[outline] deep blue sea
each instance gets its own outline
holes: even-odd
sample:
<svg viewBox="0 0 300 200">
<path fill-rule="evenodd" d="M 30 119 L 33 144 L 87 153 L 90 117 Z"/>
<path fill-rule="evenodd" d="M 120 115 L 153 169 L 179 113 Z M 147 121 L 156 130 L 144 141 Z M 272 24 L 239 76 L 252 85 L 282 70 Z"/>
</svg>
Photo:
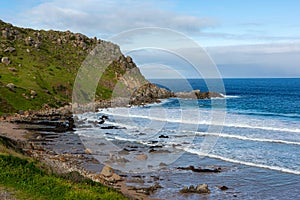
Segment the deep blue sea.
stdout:
<svg viewBox="0 0 300 200">
<path fill-rule="evenodd" d="M 185 100 L 172 99 L 161 106 L 169 109 L 180 108 L 181 110 L 198 108 L 198 128 L 197 132 L 209 135 L 217 135 L 209 130 L 209 127 L 221 126 L 217 129 L 219 139 L 210 154 L 211 157 L 217 157 L 224 160 L 255 166 L 268 168 L 292 173 L 300 175 L 300 79 L 224 79 L 225 99 L 201 100 Z M 180 83 L 180 80 L 153 80 L 153 82 L 158 84 L 167 88 L 175 88 L 173 84 L 177 85 L 178 91 L 185 91 L 186 84 Z M 188 81 L 193 89 L 200 89 L 200 91 L 208 91 L 206 82 L 213 85 L 214 81 L 190 79 Z M 212 115 L 225 115 L 224 121 Z M 199 147 L 197 146 L 190 151 L 196 154 Z M 190 111 L 192 115 L 197 113 Z M 191 117 L 187 115 L 184 117 Z"/>
<path fill-rule="evenodd" d="M 161 183 L 165 187 L 153 196 L 168 199 L 199 199 L 198 195 L 183 196 L 177 193 L 178 188 L 191 184 L 205 182 L 212 186 L 212 193 L 204 199 L 230 199 L 236 196 L 242 199 L 300 199 L 300 79 L 223 79 L 224 91 L 220 85 L 220 81 L 216 81 L 219 86 L 214 86 L 214 80 L 150 80 L 158 85 L 178 91 L 188 91 L 192 89 L 199 89 L 203 91 L 208 91 L 207 82 L 210 88 L 216 88 L 215 92 L 222 92 L 225 97 L 208 100 L 176 99 L 178 98 L 164 99 L 161 103 L 148 105 L 142 107 L 112 108 L 105 109 L 94 115 L 90 113 L 78 116 L 82 119 L 95 120 L 102 115 L 110 116 L 105 124 L 123 127 L 123 129 L 104 130 L 97 127 L 90 129 L 78 129 L 77 133 L 86 141 L 86 146 L 98 152 L 98 159 L 122 171 L 148 173 L 155 171 L 168 176 L 168 181 Z M 155 154 L 146 152 L 148 159 L 143 161 L 136 159 L 134 154 L 124 155 L 118 154 L 129 143 L 140 144 L 150 147 L 154 145 L 161 146 L 164 151 Z M 217 175 L 201 175 L 178 171 L 175 167 L 188 165 L 201 166 L 220 166 L 227 170 Z M 216 187 L 219 184 L 223 184 L 233 189 L 221 193 Z M 162 163 L 168 165 L 173 170 L 159 172 Z M 133 162 L 118 162 L 123 159 L 129 160 Z"/>
</svg>

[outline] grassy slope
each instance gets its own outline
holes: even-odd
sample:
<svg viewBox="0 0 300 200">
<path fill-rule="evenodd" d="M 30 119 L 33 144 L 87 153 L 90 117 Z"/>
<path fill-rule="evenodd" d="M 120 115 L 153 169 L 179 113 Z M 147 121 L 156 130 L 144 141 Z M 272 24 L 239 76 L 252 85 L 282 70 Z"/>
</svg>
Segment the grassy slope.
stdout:
<svg viewBox="0 0 300 200">
<path fill-rule="evenodd" d="M 54 174 L 50 174 L 41 169 L 40 164 L 25 156 L 7 147 L 7 142 L 0 137 L 0 187 L 5 188 L 10 191 L 13 191 L 18 199 L 70 199 L 79 199 L 83 200 L 98 199 L 126 199 L 119 192 L 95 182 L 81 178 L 79 175 L 73 173 L 68 175 L 63 178 Z"/>
<path fill-rule="evenodd" d="M 7 56 L 11 62 L 8 66 L 0 62 L 0 113 L 8 113 L 17 112 L 20 110 L 39 109 L 45 104 L 55 107 L 61 106 L 66 102 L 70 102 L 72 94 L 72 87 L 78 70 L 84 60 L 88 54 L 97 44 L 97 40 L 88 38 L 82 35 L 69 32 L 49 31 L 27 29 L 15 27 L 0 20 L 0 29 L 2 33 L 0 31 L 0 59 Z M 117 81 L 115 76 L 125 73 L 119 62 L 114 62 L 105 73 L 98 86 L 96 99 L 110 99 L 113 87 Z M 8 29 L 17 33 L 11 38 L 5 38 L 3 31 Z M 25 42 L 29 36 L 36 42 L 40 43 L 38 48 Z M 12 83 L 17 86 L 14 92 L 5 87 L 8 83 Z M 30 92 L 32 90 L 36 91 L 38 95 L 32 100 Z M 3 52 L 9 47 L 13 47 L 17 50 L 13 52 Z M 85 43 L 85 48 L 79 45 L 81 41 Z M 8 68 L 15 68 L 17 71 L 12 71 Z"/>
</svg>

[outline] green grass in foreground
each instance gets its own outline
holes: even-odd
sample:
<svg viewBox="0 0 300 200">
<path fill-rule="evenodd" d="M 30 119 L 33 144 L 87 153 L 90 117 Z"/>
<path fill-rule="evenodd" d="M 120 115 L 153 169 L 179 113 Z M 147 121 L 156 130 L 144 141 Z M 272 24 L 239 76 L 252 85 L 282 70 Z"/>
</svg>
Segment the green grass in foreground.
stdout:
<svg viewBox="0 0 300 200">
<path fill-rule="evenodd" d="M 0 186 L 6 188 L 15 190 L 15 196 L 19 199 L 56 199 L 54 200 L 62 199 L 81 199 L 79 200 L 88 199 L 127 199 L 122 194 L 112 189 L 90 180 L 84 179 L 75 181 L 69 178 L 63 178 L 53 174 L 48 174 L 37 166 L 35 163 L 26 159 L 17 157 L 4 153 L 0 153 Z"/>
</svg>

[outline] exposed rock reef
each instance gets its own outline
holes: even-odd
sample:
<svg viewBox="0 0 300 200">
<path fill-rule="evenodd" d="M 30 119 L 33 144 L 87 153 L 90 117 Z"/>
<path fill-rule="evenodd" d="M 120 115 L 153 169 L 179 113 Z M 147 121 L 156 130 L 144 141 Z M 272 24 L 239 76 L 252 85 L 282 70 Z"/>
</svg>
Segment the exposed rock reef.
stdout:
<svg viewBox="0 0 300 200">
<path fill-rule="evenodd" d="M 207 184 L 200 184 L 196 186 L 196 187 L 192 185 L 188 187 L 185 186 L 182 190 L 179 191 L 182 193 L 194 193 L 205 194 L 209 194 L 210 192 L 210 191 Z"/>
<path fill-rule="evenodd" d="M 190 170 L 194 172 L 203 173 L 219 173 L 221 172 L 221 168 L 208 169 L 196 168 L 194 166 L 190 166 L 188 167 L 179 167 L 176 169 L 185 170 Z"/>
<path fill-rule="evenodd" d="M 139 104 L 148 103 L 159 102 L 158 98 L 159 99 L 163 99 L 166 98 L 175 97 L 175 95 L 174 93 L 163 88 L 159 88 L 159 87 L 153 84 L 148 82 L 140 87 L 139 89 L 134 91 L 132 97 L 130 101 L 130 103 L 135 105 Z"/>
<path fill-rule="evenodd" d="M 202 92 L 199 90 L 192 90 L 194 91 L 186 92 L 176 92 L 174 95 L 179 98 L 194 99 L 202 99 L 219 98 L 224 98 L 224 96 L 218 93 L 214 92 Z"/>
</svg>

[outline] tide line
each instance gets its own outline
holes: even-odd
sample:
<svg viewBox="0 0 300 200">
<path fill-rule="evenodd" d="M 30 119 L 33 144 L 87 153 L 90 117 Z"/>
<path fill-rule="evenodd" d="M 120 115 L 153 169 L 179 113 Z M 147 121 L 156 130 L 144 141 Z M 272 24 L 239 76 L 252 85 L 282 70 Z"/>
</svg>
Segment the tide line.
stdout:
<svg viewBox="0 0 300 200">
<path fill-rule="evenodd" d="M 218 126 L 229 127 L 240 128 L 253 129 L 257 129 L 271 131 L 287 132 L 300 133 L 300 129 L 298 128 L 294 129 L 286 128 L 281 128 L 262 126 L 256 126 L 245 124 L 239 124 L 225 123 L 227 122 L 221 123 L 217 123 L 213 121 L 211 122 L 203 121 L 197 120 L 199 121 L 193 121 L 181 119 L 177 119 L 163 118 L 155 117 L 140 115 L 123 114 L 111 112 L 103 112 L 101 113 L 108 114 L 115 116 L 131 118 L 139 118 L 153 120 L 167 122 L 174 123 L 193 124 L 199 125 Z"/>
<path fill-rule="evenodd" d="M 282 140 L 278 140 L 263 138 L 252 138 L 244 136 L 237 135 L 233 135 L 221 133 L 217 133 L 201 132 L 196 132 L 196 135 L 209 135 L 219 137 L 228 138 L 232 138 L 242 140 L 250 141 L 261 142 L 278 143 L 292 145 L 299 145 L 300 147 L 300 142 L 290 141 Z"/>
<path fill-rule="evenodd" d="M 237 160 L 220 156 L 219 155 L 209 154 L 204 154 L 196 150 L 185 148 L 187 149 L 183 149 L 187 152 L 199 155 L 200 156 L 205 156 L 216 159 L 222 160 L 228 162 L 245 165 L 253 167 L 263 168 L 277 171 L 294 174 L 299 175 L 300 175 L 300 171 L 295 170 L 281 167 L 276 166 L 272 166 L 261 164 L 254 163 L 250 162 Z"/>
</svg>

